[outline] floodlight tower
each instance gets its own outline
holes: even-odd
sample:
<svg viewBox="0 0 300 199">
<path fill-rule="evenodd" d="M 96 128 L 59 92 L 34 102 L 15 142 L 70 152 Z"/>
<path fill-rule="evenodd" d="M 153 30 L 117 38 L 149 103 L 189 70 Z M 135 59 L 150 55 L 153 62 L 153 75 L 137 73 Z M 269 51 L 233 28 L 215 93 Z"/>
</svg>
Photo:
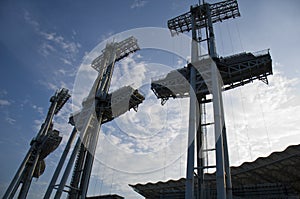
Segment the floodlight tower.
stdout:
<svg viewBox="0 0 300 199">
<path fill-rule="evenodd" d="M 62 139 L 59 135 L 59 131 L 53 129 L 53 125 L 52 121 L 53 117 L 57 114 L 70 97 L 68 90 L 63 88 L 59 91 L 56 91 L 55 95 L 50 98 L 51 104 L 48 111 L 47 116 L 38 133 L 36 137 L 32 140 L 30 144 L 31 146 L 19 168 L 16 173 L 13 179 L 5 193 L 3 199 L 8 199 L 13 198 L 21 184 L 22 184 L 18 197 L 18 199 L 26 199 L 33 177 L 37 178 L 42 175 L 45 169 L 45 163 L 44 159 L 58 147 Z"/>
<path fill-rule="evenodd" d="M 228 0 L 213 4 L 203 3 L 201 5 L 191 6 L 190 11 L 168 21 L 168 26 L 172 35 L 192 31 L 192 37 L 191 62 L 188 66 L 169 73 L 164 79 L 153 81 L 151 84 L 151 88 L 157 97 L 161 99 L 163 105 L 170 97 L 179 98 L 190 97 L 190 106 L 188 144 L 186 183 L 185 199 L 192 199 L 195 197 L 194 188 L 194 169 L 197 170 L 198 183 L 197 198 L 205 198 L 204 189 L 204 169 L 212 168 L 216 168 L 216 186 L 218 199 L 232 198 L 232 190 L 227 142 L 222 97 L 221 91 L 232 89 L 251 82 L 256 79 L 262 80 L 263 82 L 268 83 L 267 76 L 272 74 L 272 63 L 269 51 L 256 54 L 248 53 L 243 53 L 223 58 L 219 58 L 216 50 L 213 23 L 240 16 L 238 5 L 236 0 Z M 203 149 L 203 134 L 206 130 L 206 126 L 213 124 L 215 127 L 215 149 Z M 205 117 L 205 103 L 213 102 L 214 116 L 214 123 L 205 123 L 201 120 Z M 204 165 L 204 152 L 215 151 L 216 155 L 216 165 Z M 207 48 L 207 54 L 211 58 L 206 58 L 203 54 L 199 57 L 199 49 L 198 45 L 205 41 Z M 197 167 L 194 167 L 194 154 L 195 146 L 194 139 L 197 130 Z M 182 85 L 182 79 L 187 79 L 191 85 L 188 87 Z M 194 109 L 200 107 L 198 116 Z M 212 94 L 212 99 L 207 98 L 207 94 Z M 196 96 L 191 93 L 195 92 Z M 198 126 L 195 122 L 199 122 Z M 204 29 L 204 34 L 201 33 Z"/>
<path fill-rule="evenodd" d="M 168 27 L 172 33 L 182 33 L 188 31 L 192 31 L 192 35 L 191 64 L 194 65 L 199 59 L 199 50 L 198 43 L 205 42 L 207 43 L 208 54 L 209 54 L 211 58 L 217 58 L 213 25 L 215 23 L 223 20 L 240 16 L 238 5 L 236 0 L 228 0 L 220 3 L 212 4 L 204 3 L 200 5 L 191 7 L 189 12 L 179 16 L 168 21 Z M 191 92 L 196 92 L 196 71 L 195 67 L 190 67 L 190 99 L 189 139 L 188 144 L 189 142 L 187 165 L 186 192 L 185 198 L 189 199 L 194 197 L 194 180 L 194 141 L 196 130 L 196 118 L 202 119 L 196 116 L 195 110 L 197 106 L 195 96 L 191 94 Z M 223 132 L 223 128 L 224 124 L 216 129 L 215 135 L 219 135 L 216 139 L 216 160 L 217 190 L 219 198 L 226 198 L 226 187 L 229 198 L 231 198 L 231 186 L 230 171 L 229 167 L 227 145 L 225 132 Z M 216 94 L 212 97 L 216 100 L 214 104 L 221 107 L 216 107 L 222 109 L 222 102 L 221 95 L 217 95 L 217 93 L 221 93 L 220 88 L 216 88 Z M 206 38 L 202 39 L 202 34 L 199 35 L 197 30 L 200 30 L 205 28 L 206 34 Z M 202 136 L 200 135 L 197 143 L 200 148 Z M 198 169 L 198 175 L 203 175 L 203 169 Z M 198 167 L 203 165 L 201 158 L 198 162 Z M 201 102 L 203 97 L 202 97 L 197 100 Z M 201 130 L 197 133 L 201 135 Z M 211 81 L 214 82 L 218 80 L 216 79 Z M 202 105 L 200 102 L 200 108 Z M 201 126 L 201 120 L 200 122 L 200 128 Z M 202 184 L 202 182 L 198 185 Z"/>
<path fill-rule="evenodd" d="M 68 199 L 85 199 L 87 194 L 89 182 L 93 164 L 100 128 L 102 124 L 112 120 L 132 108 L 136 110 L 138 105 L 144 100 L 144 97 L 131 87 L 127 86 L 121 88 L 110 94 L 108 93 L 114 68 L 116 62 L 120 60 L 139 49 L 137 41 L 134 37 L 130 37 L 120 42 L 112 42 L 107 44 L 101 55 L 94 60 L 91 65 L 94 69 L 98 71 L 98 75 L 91 89 L 87 98 L 82 103 L 83 109 L 71 117 L 70 122 L 74 127 L 73 131 L 66 146 L 65 150 L 58 165 L 44 197 L 44 199 L 49 199 L 54 188 L 58 188 L 54 198 L 57 199 L 61 197 L 63 191 L 68 192 Z M 69 160 L 60 182 L 57 186 L 55 184 L 63 165 L 71 145 L 76 135 L 77 130 L 80 133 Z M 65 185 L 71 171 L 73 166 L 73 171 L 70 186 Z M 66 186 L 70 190 L 63 190 Z"/>
</svg>

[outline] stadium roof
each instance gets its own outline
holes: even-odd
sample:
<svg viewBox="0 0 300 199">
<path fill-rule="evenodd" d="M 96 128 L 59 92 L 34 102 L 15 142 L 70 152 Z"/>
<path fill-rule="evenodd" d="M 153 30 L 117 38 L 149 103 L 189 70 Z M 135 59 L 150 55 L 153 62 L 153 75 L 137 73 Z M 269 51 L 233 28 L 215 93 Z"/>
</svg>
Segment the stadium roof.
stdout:
<svg viewBox="0 0 300 199">
<path fill-rule="evenodd" d="M 233 186 L 233 194 L 237 196 L 246 195 L 253 198 L 256 196 L 260 197 L 265 194 L 269 196 L 300 196 L 300 145 L 293 145 L 288 147 L 283 152 L 274 152 L 267 157 L 260 157 L 252 162 L 246 162 L 237 167 L 231 167 L 232 180 Z M 142 184 L 130 185 L 135 191 L 142 195 L 147 199 L 161 198 L 184 198 L 185 184 L 185 177 L 178 180 L 170 180 L 166 182 L 162 182 Z M 215 174 L 205 174 L 206 189 L 209 189 L 215 196 Z M 197 187 L 197 180 L 195 180 L 195 187 Z M 212 194 L 210 198 L 213 198 Z"/>
</svg>

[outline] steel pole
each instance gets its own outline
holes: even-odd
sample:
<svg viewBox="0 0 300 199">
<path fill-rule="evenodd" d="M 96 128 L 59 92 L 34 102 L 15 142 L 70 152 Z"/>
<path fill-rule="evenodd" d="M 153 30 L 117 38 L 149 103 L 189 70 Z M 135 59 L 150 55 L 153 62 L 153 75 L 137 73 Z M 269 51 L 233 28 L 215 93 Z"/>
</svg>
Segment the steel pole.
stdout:
<svg viewBox="0 0 300 199">
<path fill-rule="evenodd" d="M 212 61 L 211 62 L 211 69 L 212 89 L 213 99 L 214 119 L 215 129 L 216 161 L 216 177 L 217 195 L 217 199 L 226 199 L 226 181 L 225 183 L 224 160 L 223 136 L 222 134 L 224 123 L 222 115 L 221 96 L 220 98 L 221 93 L 220 82 L 217 68 L 216 64 Z"/>
<path fill-rule="evenodd" d="M 34 172 L 39 159 L 40 149 L 35 156 L 35 158 L 26 177 L 26 179 L 23 184 L 19 194 L 18 199 L 26 199 L 30 186 L 30 184 L 31 184 Z"/>
<path fill-rule="evenodd" d="M 188 145 L 187 164 L 186 182 L 185 199 L 194 199 L 194 165 L 195 145 L 196 123 L 196 113 L 197 105 L 196 103 L 197 101 L 195 93 L 196 83 L 196 70 L 194 66 L 191 66 L 190 69 L 190 98 L 189 119 Z M 192 40 L 191 59 L 192 65 L 198 61 L 198 49 L 197 34 L 195 26 L 195 17 L 193 11 L 192 13 Z M 192 12 L 192 8 L 191 6 L 191 10 Z"/>
<path fill-rule="evenodd" d="M 97 124 L 94 134 L 90 136 L 90 140 L 89 144 L 88 151 L 86 158 L 84 169 L 82 176 L 82 182 L 80 190 L 81 190 L 80 199 L 85 199 L 87 194 L 90 177 L 94 160 L 94 156 L 96 151 L 98 140 L 99 135 L 101 126 L 101 118 L 102 117 L 98 118 L 99 122 L 99 124 Z"/>
<path fill-rule="evenodd" d="M 209 32 L 209 36 L 208 40 L 209 44 L 209 54 L 212 58 L 216 58 L 217 56 L 215 41 L 214 31 L 213 26 L 213 22 L 212 22 L 210 6 L 209 4 L 206 4 L 207 17 L 207 21 Z"/>
<path fill-rule="evenodd" d="M 60 199 L 63 190 L 70 173 L 71 170 L 75 159 L 80 147 L 81 143 L 81 139 L 79 136 L 75 145 L 72 153 L 63 175 L 60 183 L 56 193 L 54 199 Z"/>
<path fill-rule="evenodd" d="M 202 117 L 201 119 L 202 111 L 202 106 L 204 106 L 205 105 L 199 102 L 201 102 L 201 98 L 197 98 L 199 103 L 199 114 L 197 114 L 197 121 L 200 121 L 197 123 L 199 123 L 197 131 L 197 168 L 198 182 L 197 199 L 203 199 L 203 194 L 204 186 L 203 182 L 204 178 L 203 165 L 204 167 L 203 145 L 203 134 L 201 125 L 202 123 Z"/>
<path fill-rule="evenodd" d="M 74 127 L 69 139 L 67 143 L 63 153 L 61 157 L 57 167 L 52 178 L 45 194 L 44 199 L 49 199 L 53 190 L 55 186 L 55 184 L 63 166 L 70 149 L 76 135 L 77 131 L 76 127 Z"/>
<path fill-rule="evenodd" d="M 18 190 L 13 188 L 16 186 L 19 186 L 17 185 L 20 180 L 17 179 L 20 179 L 22 176 L 22 174 L 29 159 L 31 155 L 33 150 L 32 151 L 32 146 L 26 155 L 24 159 L 16 173 L 14 177 L 6 191 L 3 197 L 3 199 L 13 198 L 11 197 L 15 194 L 15 190 Z"/>
<path fill-rule="evenodd" d="M 220 96 L 221 109 L 222 113 L 223 126 L 222 133 L 223 140 L 224 154 L 224 163 L 226 176 L 226 180 L 227 196 L 228 199 L 232 199 L 233 198 L 232 194 L 232 190 L 231 173 L 229 157 L 228 149 L 227 136 L 225 121 L 224 107 L 223 104 L 222 93 Z"/>
</svg>

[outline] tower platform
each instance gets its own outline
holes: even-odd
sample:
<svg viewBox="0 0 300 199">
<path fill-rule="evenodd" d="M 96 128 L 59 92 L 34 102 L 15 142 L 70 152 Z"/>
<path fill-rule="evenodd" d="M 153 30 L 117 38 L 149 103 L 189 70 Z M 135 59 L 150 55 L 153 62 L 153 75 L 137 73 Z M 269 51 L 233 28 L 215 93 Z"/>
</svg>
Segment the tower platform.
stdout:
<svg viewBox="0 0 300 199">
<path fill-rule="evenodd" d="M 237 87 L 243 85 L 250 83 L 257 79 L 263 81 L 264 83 L 268 83 L 267 76 L 272 74 L 272 60 L 268 49 L 267 50 L 254 53 L 246 53 L 246 52 L 226 57 L 215 58 L 214 60 L 217 66 L 221 76 L 224 84 L 223 89 L 226 90 L 232 89 Z M 180 98 L 189 97 L 189 68 L 194 66 L 197 70 L 196 83 L 196 96 L 203 96 L 209 94 L 209 91 L 207 87 L 208 81 L 202 77 L 204 73 L 208 73 L 210 68 L 203 68 L 203 62 L 209 58 L 205 59 L 205 58 L 197 62 L 192 65 L 188 63 L 187 67 L 181 68 L 170 72 L 163 78 L 152 80 L 151 87 L 152 90 L 157 97 L 163 100 L 167 100 L 170 98 Z"/>
</svg>

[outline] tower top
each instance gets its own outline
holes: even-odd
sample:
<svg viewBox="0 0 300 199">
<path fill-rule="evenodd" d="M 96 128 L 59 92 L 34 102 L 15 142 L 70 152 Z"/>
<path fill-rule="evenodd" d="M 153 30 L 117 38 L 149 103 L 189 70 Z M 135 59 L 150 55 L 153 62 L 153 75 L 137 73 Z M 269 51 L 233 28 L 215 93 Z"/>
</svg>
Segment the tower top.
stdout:
<svg viewBox="0 0 300 199">
<path fill-rule="evenodd" d="M 224 1 L 212 4 L 204 3 L 206 2 L 202 1 L 202 4 L 200 4 L 196 6 L 191 6 L 191 7 L 190 11 L 176 17 L 172 19 L 168 20 L 168 27 L 171 31 L 172 35 L 180 33 L 187 32 L 192 30 L 192 16 L 196 17 L 195 18 L 195 28 L 197 29 L 201 29 L 206 27 L 206 20 L 208 19 L 208 15 L 209 13 L 212 21 L 212 23 L 221 22 L 224 20 L 232 18 L 239 17 L 240 16 L 240 12 L 239 12 L 237 0 L 228 0 Z"/>
</svg>

